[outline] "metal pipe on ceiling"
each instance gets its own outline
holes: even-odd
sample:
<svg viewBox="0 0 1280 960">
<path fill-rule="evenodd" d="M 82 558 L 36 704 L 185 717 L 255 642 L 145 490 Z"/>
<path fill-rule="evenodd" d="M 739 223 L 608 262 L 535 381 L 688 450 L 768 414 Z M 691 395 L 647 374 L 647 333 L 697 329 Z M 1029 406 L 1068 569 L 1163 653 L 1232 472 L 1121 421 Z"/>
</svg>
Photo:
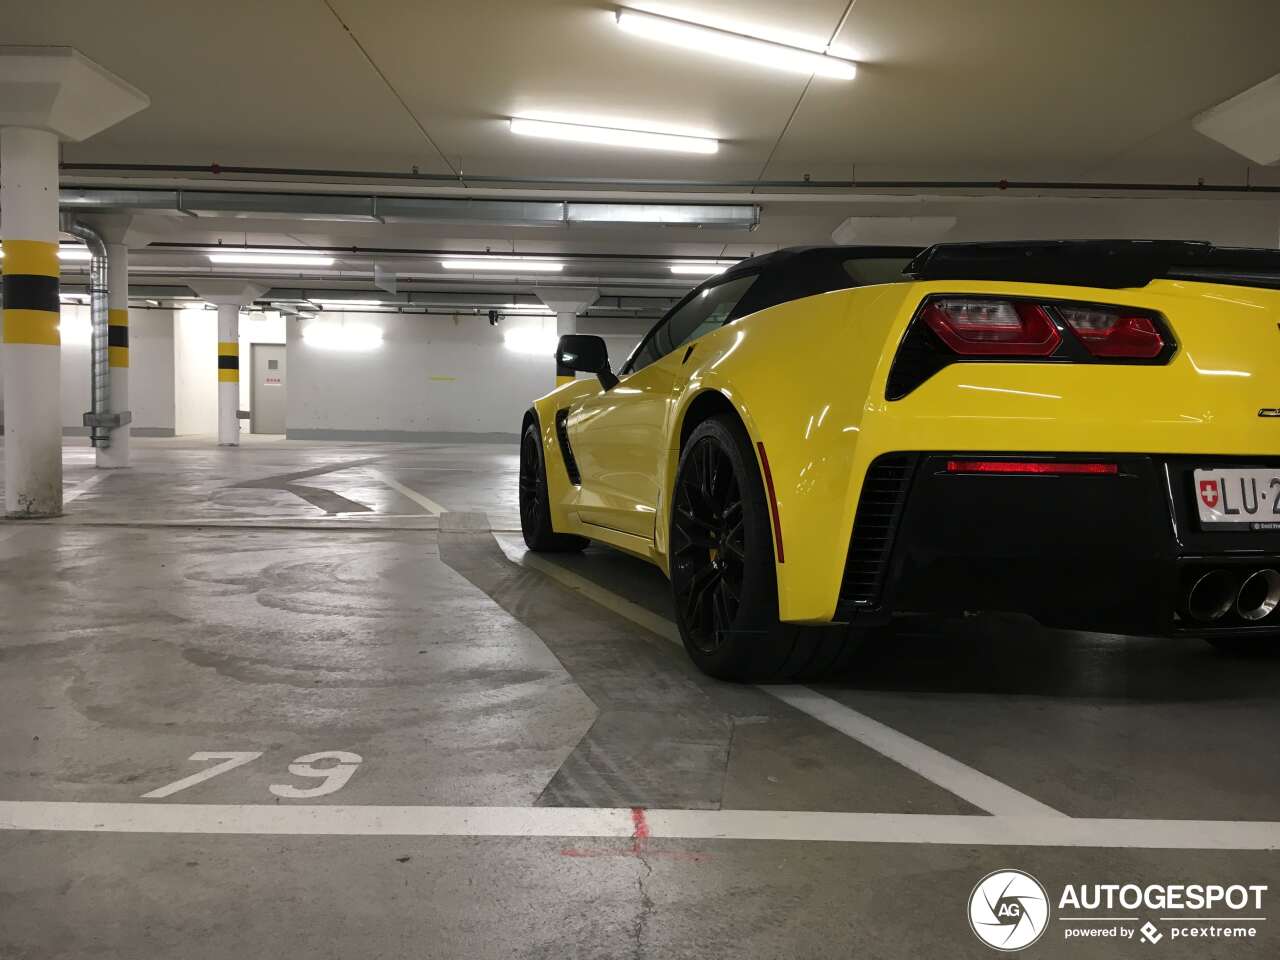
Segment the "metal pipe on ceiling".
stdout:
<svg viewBox="0 0 1280 960">
<path fill-rule="evenodd" d="M 942 180 L 719 180 L 468 175 L 466 184 L 585 185 L 623 188 L 684 189 L 874 189 L 925 190 L 1007 190 L 1134 192 L 1280 194 L 1280 185 L 1266 185 L 1207 183 L 1051 181 L 998 179 Z M 209 164 L 63 163 L 60 168 L 65 171 L 139 173 L 183 173 L 377 180 L 458 185 L 461 179 L 452 175 L 393 171 L 364 171 Z"/>
<path fill-rule="evenodd" d="M 174 251 L 199 253 L 237 251 L 302 253 L 389 257 L 474 257 L 493 256 L 503 258 L 543 259 L 612 262 L 667 263 L 674 261 L 693 263 L 711 263 L 734 262 L 741 258 L 731 256 L 711 256 L 590 252 L 533 253 L 467 249 L 375 247 L 357 245 L 339 246 L 308 246 L 257 243 L 245 246 L 237 246 L 199 242 L 175 241 L 152 241 L 145 249 L 149 251 Z M 776 244 L 764 244 L 762 252 L 771 252 L 776 248 Z"/>
</svg>

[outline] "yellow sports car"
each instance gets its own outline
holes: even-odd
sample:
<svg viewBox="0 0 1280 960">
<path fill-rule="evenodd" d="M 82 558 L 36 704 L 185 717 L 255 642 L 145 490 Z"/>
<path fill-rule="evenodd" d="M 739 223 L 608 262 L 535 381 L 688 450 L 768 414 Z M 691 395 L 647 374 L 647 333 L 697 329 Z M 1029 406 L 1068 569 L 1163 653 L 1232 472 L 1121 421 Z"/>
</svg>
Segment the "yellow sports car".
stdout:
<svg viewBox="0 0 1280 960">
<path fill-rule="evenodd" d="M 600 337 L 563 336 L 555 358 L 564 382 L 526 412 L 522 431 L 520 501 L 524 539 L 534 551 L 580 550 L 592 539 L 646 558 L 668 573 L 684 645 L 699 667 L 714 676 L 740 680 L 811 678 L 841 667 L 864 629 L 901 613 L 1024 612 L 1054 627 L 1133 634 L 1199 636 L 1233 652 L 1280 648 L 1280 253 L 1168 241 L 1056 241 L 939 245 L 924 251 L 879 247 L 800 247 L 746 260 L 697 287 L 652 329 L 615 374 Z"/>
</svg>

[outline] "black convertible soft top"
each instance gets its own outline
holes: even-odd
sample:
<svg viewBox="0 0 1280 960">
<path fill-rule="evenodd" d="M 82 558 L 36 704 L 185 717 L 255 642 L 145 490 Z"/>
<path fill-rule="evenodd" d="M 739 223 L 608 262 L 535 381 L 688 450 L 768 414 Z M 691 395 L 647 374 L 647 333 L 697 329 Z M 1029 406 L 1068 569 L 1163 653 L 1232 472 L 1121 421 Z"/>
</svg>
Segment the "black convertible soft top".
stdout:
<svg viewBox="0 0 1280 960">
<path fill-rule="evenodd" d="M 1178 279 L 1280 289 L 1280 250 L 1220 247 L 1206 242 L 1156 240 L 1058 240 L 936 244 L 917 255 L 905 272 L 917 280 L 1003 280 L 1112 288 L 1141 287 L 1155 279 Z"/>
<path fill-rule="evenodd" d="M 703 286 L 718 285 L 746 275 L 758 275 L 758 279 L 735 309 L 735 315 L 745 315 L 777 304 L 826 292 L 859 286 L 860 282 L 846 265 L 856 260 L 879 260 L 898 261 L 905 265 L 921 252 L 921 247 L 876 245 L 820 246 L 793 246 L 740 261 L 706 282 Z"/>
</svg>

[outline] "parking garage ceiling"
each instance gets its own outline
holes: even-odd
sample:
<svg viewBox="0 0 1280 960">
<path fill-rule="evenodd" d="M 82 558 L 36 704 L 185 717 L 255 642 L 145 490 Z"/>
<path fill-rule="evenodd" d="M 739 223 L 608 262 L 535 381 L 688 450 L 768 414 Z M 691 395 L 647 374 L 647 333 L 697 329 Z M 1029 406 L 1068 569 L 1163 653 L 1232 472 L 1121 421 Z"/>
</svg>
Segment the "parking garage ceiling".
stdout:
<svg viewBox="0 0 1280 960">
<path fill-rule="evenodd" d="M 1235 0 L 1227 7 L 1188 0 L 1043 4 L 975 2 L 858 0 L 844 17 L 848 0 L 796 0 L 783 6 L 764 0 L 702 0 L 696 19 L 780 30 L 848 48 L 860 65 L 853 82 L 777 73 L 639 40 L 616 28 L 613 4 L 575 0 L 478 0 L 464 4 L 374 0 L 232 0 L 219 4 L 84 3 L 50 0 L 37 5 L 10 5 L 4 17 L 7 42 L 73 45 L 150 94 L 152 107 L 86 143 L 67 145 L 66 160 L 236 164 L 536 176 L 671 177 L 719 180 L 847 177 L 856 163 L 858 177 L 1161 178 L 1181 176 L 1240 177 L 1245 161 L 1192 131 L 1190 118 L 1277 72 L 1280 7 L 1266 0 Z M 534 110 L 601 115 L 711 131 L 724 142 L 718 155 L 700 158 L 601 150 L 511 136 L 505 120 Z M 634 3 L 629 6 L 680 12 L 678 5 Z"/>
<path fill-rule="evenodd" d="M 1280 6 L 1266 0 L 1234 0 L 1229 9 L 1199 2 L 974 3 L 816 0 L 625 4 L 727 28 L 788 35 L 851 57 L 859 66 L 853 81 L 770 71 L 637 38 L 617 28 L 618 4 L 575 0 L 477 0 L 465 4 L 374 0 L 293 0 L 160 5 L 133 0 L 105 5 L 52 0 L 4 11 L 1 33 L 9 43 L 72 45 L 151 95 L 151 107 L 86 142 L 64 144 L 64 185 L 309 190 L 371 196 L 748 203 L 762 211 L 753 227 L 688 224 L 497 224 L 478 217 L 436 221 L 348 222 L 324 217 L 134 214 L 135 269 L 181 278 L 209 271 L 205 246 L 345 248 L 366 272 L 385 249 L 392 267 L 412 273 L 414 250 L 568 255 L 608 253 L 608 265 L 577 260 L 574 277 L 586 284 L 662 279 L 667 294 L 681 287 L 645 258 L 738 258 L 829 237 L 853 216 L 926 224 L 942 191 L 920 186 L 889 190 L 816 188 L 815 183 L 881 181 L 1097 181 L 1280 187 L 1280 168 L 1254 165 L 1191 127 L 1194 116 L 1279 72 Z M 719 140 L 719 151 L 705 156 L 609 148 L 512 135 L 510 117 L 548 114 L 593 118 L 650 129 L 701 131 Z M 334 283 L 352 281 L 350 259 L 335 266 Z M 975 188 L 959 199 L 999 196 L 1000 190 Z M 275 273 L 281 284 L 315 279 Z M 105 163 L 134 169 L 89 169 Z"/>
</svg>

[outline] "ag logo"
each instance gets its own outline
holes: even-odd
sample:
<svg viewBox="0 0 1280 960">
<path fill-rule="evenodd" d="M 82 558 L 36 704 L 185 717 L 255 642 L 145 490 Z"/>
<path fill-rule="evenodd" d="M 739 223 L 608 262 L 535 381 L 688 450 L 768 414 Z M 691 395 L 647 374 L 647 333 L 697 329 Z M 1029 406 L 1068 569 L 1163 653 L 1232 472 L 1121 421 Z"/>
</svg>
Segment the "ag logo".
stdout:
<svg viewBox="0 0 1280 960">
<path fill-rule="evenodd" d="M 1021 871 L 1009 869 L 991 872 L 975 886 L 969 898 L 969 922 L 974 934 L 987 945 L 995 949 L 1008 952 L 1020 950 L 1036 942 L 1047 928 L 1049 917 L 1048 897 L 1045 890 L 1035 878 Z"/>
<path fill-rule="evenodd" d="M 1214 480 L 1202 480 L 1199 485 L 1200 489 L 1200 496 L 1205 505 L 1211 509 L 1215 508 L 1218 504 L 1220 500 L 1218 481 Z"/>
</svg>

